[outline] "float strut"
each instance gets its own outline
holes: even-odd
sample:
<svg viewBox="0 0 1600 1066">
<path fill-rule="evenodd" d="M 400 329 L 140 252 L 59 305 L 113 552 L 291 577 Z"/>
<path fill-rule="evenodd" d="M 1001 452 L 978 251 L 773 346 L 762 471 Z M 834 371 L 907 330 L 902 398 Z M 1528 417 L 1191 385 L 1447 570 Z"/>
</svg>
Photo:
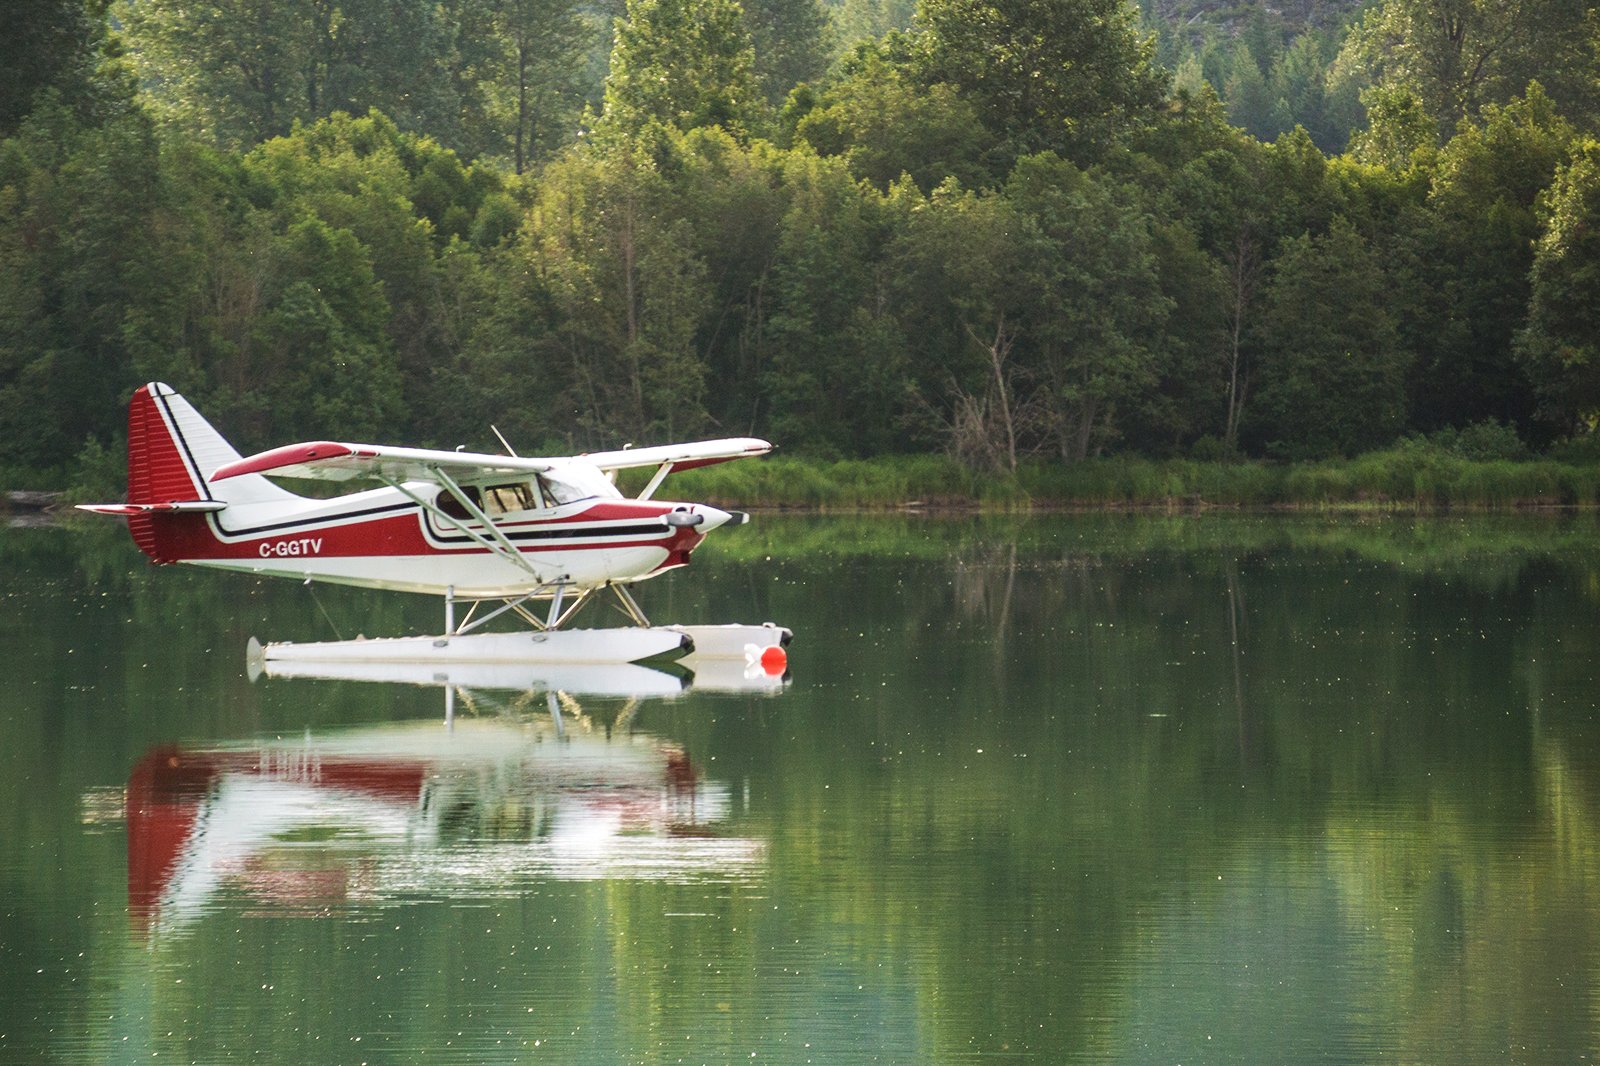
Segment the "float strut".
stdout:
<svg viewBox="0 0 1600 1066">
<path fill-rule="evenodd" d="M 617 596 L 622 605 L 624 610 L 639 627 L 649 628 L 651 624 L 640 608 L 635 600 L 623 585 L 613 583 L 611 587 Z"/>
<path fill-rule="evenodd" d="M 554 589 L 548 615 L 547 628 L 553 630 L 557 628 L 560 620 L 565 586 L 561 584 L 556 584 Z"/>
</svg>

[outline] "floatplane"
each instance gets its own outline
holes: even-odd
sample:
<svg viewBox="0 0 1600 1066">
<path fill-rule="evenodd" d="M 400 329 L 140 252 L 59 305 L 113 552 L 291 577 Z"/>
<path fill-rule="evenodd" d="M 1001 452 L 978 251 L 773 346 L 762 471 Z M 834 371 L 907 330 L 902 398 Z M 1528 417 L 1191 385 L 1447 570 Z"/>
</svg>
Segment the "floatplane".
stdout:
<svg viewBox="0 0 1600 1066">
<path fill-rule="evenodd" d="M 744 660 L 753 671 L 783 674 L 790 631 L 774 625 L 652 625 L 629 587 L 684 565 L 710 531 L 748 521 L 748 515 L 699 503 L 656 501 L 653 496 L 670 473 L 767 453 L 772 445 L 756 438 L 733 438 L 554 457 L 489 454 L 327 441 L 302 442 L 243 457 L 180 395 L 168 385 L 152 382 L 136 390 L 129 404 L 127 503 L 79 505 L 84 511 L 126 517 L 135 543 L 151 560 L 444 597 L 444 632 L 440 635 L 252 646 L 252 659 L 269 664 L 454 664 L 545 663 L 601 665 L 682 659 Z M 376 482 L 378 487 L 325 499 L 305 498 L 275 483 L 273 477 Z M 632 625 L 582 629 L 569 626 L 581 608 L 608 589 Z M 615 483 L 617 470 L 656 468 L 636 497 L 626 499 Z M 486 632 L 481 627 L 499 618 L 526 623 L 517 632 Z"/>
</svg>

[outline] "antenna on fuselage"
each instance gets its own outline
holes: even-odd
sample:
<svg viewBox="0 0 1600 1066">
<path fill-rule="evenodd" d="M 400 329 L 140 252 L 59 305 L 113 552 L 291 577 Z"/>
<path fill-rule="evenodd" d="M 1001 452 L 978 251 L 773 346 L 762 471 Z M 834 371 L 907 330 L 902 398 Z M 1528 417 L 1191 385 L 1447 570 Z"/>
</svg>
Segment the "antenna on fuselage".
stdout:
<svg viewBox="0 0 1600 1066">
<path fill-rule="evenodd" d="M 495 425 L 491 424 L 491 429 L 509 455 L 513 457 L 518 457 L 516 452 L 501 433 Z"/>
</svg>

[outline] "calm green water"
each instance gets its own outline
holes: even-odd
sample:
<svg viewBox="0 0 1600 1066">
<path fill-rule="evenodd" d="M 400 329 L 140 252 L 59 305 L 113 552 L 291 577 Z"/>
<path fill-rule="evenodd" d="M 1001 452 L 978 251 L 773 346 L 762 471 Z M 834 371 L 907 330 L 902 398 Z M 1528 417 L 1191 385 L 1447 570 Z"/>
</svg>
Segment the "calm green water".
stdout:
<svg viewBox="0 0 1600 1066">
<path fill-rule="evenodd" d="M 657 621 L 777 620 L 796 630 L 790 686 L 778 696 L 690 690 L 676 699 L 565 698 L 558 729 L 545 695 L 482 691 L 459 698 L 450 732 L 439 688 L 245 677 L 245 641 L 434 631 L 440 608 L 424 598 L 322 589 L 144 565 L 119 533 L 19 529 L 0 533 L 5 679 L 0 705 L 0 1061 L 559 1062 L 1580 1062 L 1600 1052 L 1600 551 L 1597 521 L 1099 517 L 1023 521 L 757 518 L 642 594 Z"/>
</svg>

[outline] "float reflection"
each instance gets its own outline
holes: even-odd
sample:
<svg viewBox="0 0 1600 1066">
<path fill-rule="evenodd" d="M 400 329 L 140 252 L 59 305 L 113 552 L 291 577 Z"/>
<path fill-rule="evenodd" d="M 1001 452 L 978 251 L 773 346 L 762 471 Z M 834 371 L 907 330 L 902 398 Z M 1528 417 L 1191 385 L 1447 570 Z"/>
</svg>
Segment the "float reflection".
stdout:
<svg viewBox="0 0 1600 1066">
<path fill-rule="evenodd" d="M 125 793 L 129 907 L 137 923 L 152 935 L 175 934 L 203 915 L 222 908 L 283 915 L 312 915 L 422 901 L 500 898 L 524 892 L 543 882 L 630 879 L 748 882 L 763 875 L 766 842 L 733 834 L 734 800 L 730 784 L 706 779 L 679 746 L 660 738 L 591 722 L 572 696 L 549 694 L 552 714 L 530 719 L 503 712 L 497 719 L 460 718 L 448 729 L 434 723 L 399 724 L 294 740 L 200 748 L 165 746 L 152 749 L 133 767 Z"/>
</svg>

